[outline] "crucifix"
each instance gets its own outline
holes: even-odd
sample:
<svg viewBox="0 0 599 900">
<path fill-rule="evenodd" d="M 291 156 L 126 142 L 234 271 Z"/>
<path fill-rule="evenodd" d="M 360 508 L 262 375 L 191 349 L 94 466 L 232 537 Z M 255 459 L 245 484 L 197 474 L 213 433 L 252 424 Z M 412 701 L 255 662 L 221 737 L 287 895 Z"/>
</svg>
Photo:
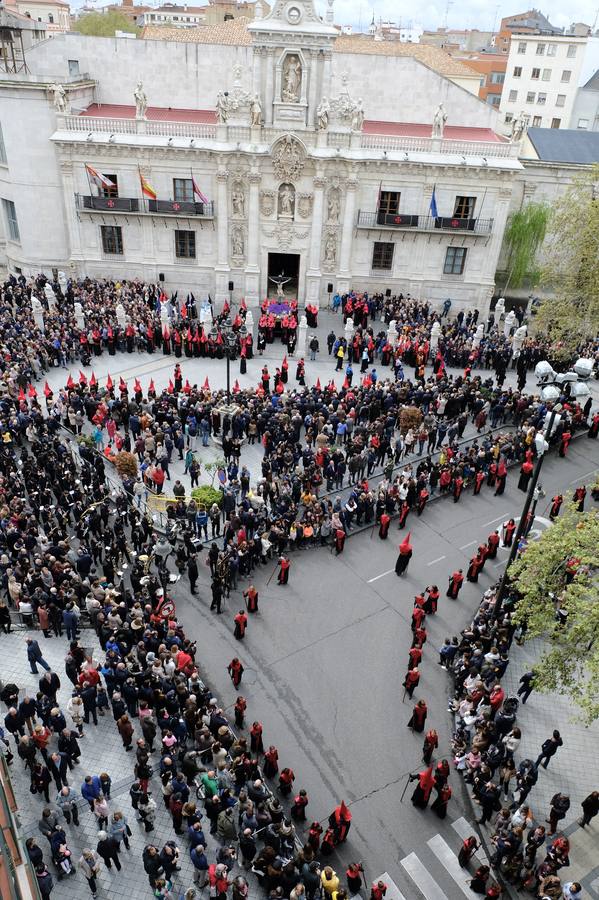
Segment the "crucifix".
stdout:
<svg viewBox="0 0 599 900">
<path fill-rule="evenodd" d="M 269 280 L 270 280 L 277 285 L 277 298 L 283 298 L 284 296 L 283 285 L 292 280 L 291 278 L 285 278 L 283 271 L 279 276 L 273 277 L 269 276 Z"/>
</svg>

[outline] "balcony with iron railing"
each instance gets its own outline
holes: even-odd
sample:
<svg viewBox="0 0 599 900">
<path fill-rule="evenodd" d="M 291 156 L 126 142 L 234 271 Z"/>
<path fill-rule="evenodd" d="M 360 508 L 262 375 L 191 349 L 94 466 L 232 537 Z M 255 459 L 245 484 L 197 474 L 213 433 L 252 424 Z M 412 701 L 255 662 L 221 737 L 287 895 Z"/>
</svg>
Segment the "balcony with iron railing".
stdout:
<svg viewBox="0 0 599 900">
<path fill-rule="evenodd" d="M 450 217 L 396 213 L 389 213 L 381 210 L 375 211 L 369 211 L 359 210 L 357 216 L 357 227 L 369 229 L 401 230 L 405 229 L 429 232 L 435 231 L 468 233 L 478 235 L 489 235 L 492 231 L 493 219 Z"/>
<path fill-rule="evenodd" d="M 143 215 L 162 215 L 186 217 L 196 217 L 204 219 L 214 219 L 214 205 L 212 201 L 202 202 L 175 200 L 156 200 L 125 197 L 104 197 L 89 195 L 75 194 L 77 207 L 80 211 L 119 213 L 139 213 Z"/>
</svg>

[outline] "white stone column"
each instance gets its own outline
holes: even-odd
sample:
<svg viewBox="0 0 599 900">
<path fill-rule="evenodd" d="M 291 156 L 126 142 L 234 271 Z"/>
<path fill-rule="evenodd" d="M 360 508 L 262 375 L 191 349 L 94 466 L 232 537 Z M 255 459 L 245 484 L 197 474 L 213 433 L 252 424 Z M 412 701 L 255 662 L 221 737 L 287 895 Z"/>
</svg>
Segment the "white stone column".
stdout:
<svg viewBox="0 0 599 900">
<path fill-rule="evenodd" d="M 316 111 L 319 101 L 317 97 L 318 77 L 318 51 L 310 51 L 310 66 L 309 81 L 308 104 L 308 115 L 307 124 L 309 128 L 314 127 L 316 115 Z"/>
<path fill-rule="evenodd" d="M 264 121 L 266 125 L 272 125 L 274 112 L 273 104 L 274 98 L 274 53 L 272 49 L 268 48 L 266 52 L 265 59 L 266 70 L 265 87 Z"/>
<path fill-rule="evenodd" d="M 230 270 L 229 261 L 228 197 L 227 192 L 227 185 L 229 174 L 228 169 L 220 167 L 217 171 L 216 177 L 217 185 L 217 264 L 215 268 L 215 297 L 217 305 L 229 300 L 228 283 Z"/>
<path fill-rule="evenodd" d="M 326 180 L 322 172 L 318 172 L 313 181 L 314 194 L 309 256 L 309 267 L 306 274 L 306 302 L 319 308 L 321 275 L 320 266 L 324 200 L 324 191 Z"/>
<path fill-rule="evenodd" d="M 354 321 L 352 317 L 348 317 L 346 321 L 345 328 L 345 337 L 348 347 L 351 343 L 354 331 Z"/>
<path fill-rule="evenodd" d="M 342 294 L 348 292 L 351 288 L 351 259 L 352 241 L 355 223 L 355 209 L 356 199 L 357 179 L 353 176 L 348 179 L 346 187 L 346 196 L 341 241 L 340 261 L 337 279 L 337 291 Z"/>
<path fill-rule="evenodd" d="M 248 232 L 247 247 L 247 262 L 245 270 L 245 298 L 248 305 L 259 303 L 259 281 L 260 277 L 259 258 L 259 189 L 261 178 L 259 170 L 252 169 L 249 174 Z"/>
<path fill-rule="evenodd" d="M 307 332 L 308 328 L 307 323 L 307 319 L 305 315 L 301 315 L 298 330 L 298 339 L 296 349 L 296 351 L 298 358 L 305 357 L 306 352 Z"/>
<path fill-rule="evenodd" d="M 68 239 L 71 260 L 75 260 L 79 261 L 83 259 L 79 218 L 79 215 L 77 210 L 74 186 L 73 163 L 69 160 L 61 161 L 60 168 L 62 180 Z"/>
</svg>

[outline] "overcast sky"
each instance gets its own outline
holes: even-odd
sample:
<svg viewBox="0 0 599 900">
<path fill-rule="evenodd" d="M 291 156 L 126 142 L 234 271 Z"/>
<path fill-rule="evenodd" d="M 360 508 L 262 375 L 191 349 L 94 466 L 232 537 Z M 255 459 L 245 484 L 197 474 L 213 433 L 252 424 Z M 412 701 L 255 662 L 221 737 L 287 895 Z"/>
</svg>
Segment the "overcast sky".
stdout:
<svg viewBox="0 0 599 900">
<path fill-rule="evenodd" d="M 351 24 L 357 29 L 361 26 L 365 31 L 374 13 L 376 21 L 380 18 L 404 25 L 410 23 L 419 24 L 428 29 L 435 29 L 444 25 L 447 17 L 448 28 L 477 28 L 481 30 L 490 30 L 498 26 L 502 17 L 526 11 L 530 7 L 524 3 L 500 3 L 489 0 L 449 0 L 449 10 L 446 0 L 425 0 L 419 5 L 410 0 L 337 0 L 334 4 L 334 17 L 337 24 Z M 558 27 L 568 26 L 575 21 L 581 21 L 593 26 L 599 9 L 599 0 L 574 0 L 569 4 L 555 0 L 548 0 L 539 6 L 552 23 Z M 316 0 L 320 12 L 324 13 L 327 3 L 323 0 Z"/>
</svg>

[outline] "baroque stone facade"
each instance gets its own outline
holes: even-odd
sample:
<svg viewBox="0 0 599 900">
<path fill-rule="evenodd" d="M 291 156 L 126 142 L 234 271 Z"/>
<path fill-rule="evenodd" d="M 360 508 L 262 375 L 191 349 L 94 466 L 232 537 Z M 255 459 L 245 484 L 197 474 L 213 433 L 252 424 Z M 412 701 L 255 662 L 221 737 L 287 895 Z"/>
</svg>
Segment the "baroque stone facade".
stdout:
<svg viewBox="0 0 599 900">
<path fill-rule="evenodd" d="M 36 50 L 27 91 L 31 122 L 14 115 L 26 89 L 6 79 L 0 86 L 0 113 L 8 155 L 8 172 L 0 166 L 0 196 L 15 203 L 19 237 L 6 221 L 3 245 L 8 266 L 28 274 L 57 267 L 70 273 L 163 279 L 167 289 L 189 289 L 221 299 L 244 296 L 248 304 L 257 303 L 273 287 L 269 277 L 284 271 L 301 302 L 319 304 L 331 283 L 335 289 L 402 290 L 441 301 L 445 296 L 486 309 L 494 287 L 494 274 L 514 182 L 520 169 L 516 147 L 493 133 L 493 111 L 423 65 L 417 73 L 427 102 L 401 112 L 390 102 L 383 122 L 374 89 L 359 77 L 359 62 L 333 59 L 337 30 L 317 17 L 311 0 L 277 0 L 270 15 L 249 25 L 247 47 L 202 47 L 218 71 L 197 86 L 205 93 L 193 104 L 187 94 L 186 47 L 164 44 L 164 53 L 183 67 L 177 94 L 165 96 L 152 55 L 144 52 L 144 42 L 116 41 L 117 62 L 107 66 L 101 56 L 103 46 L 79 35 L 65 35 Z M 56 66 L 76 54 L 88 53 L 85 77 L 61 84 Z M 126 58 L 135 78 L 127 106 L 122 87 Z M 18 141 L 26 141 L 37 151 L 30 157 L 14 152 Z M 432 126 L 442 98 L 446 117 L 441 128 Z M 410 66 L 399 56 L 397 73 L 413 79 Z M 99 107 L 93 102 L 99 85 L 101 97 L 114 100 Z M 145 101 L 140 115 L 140 84 Z"/>
</svg>

